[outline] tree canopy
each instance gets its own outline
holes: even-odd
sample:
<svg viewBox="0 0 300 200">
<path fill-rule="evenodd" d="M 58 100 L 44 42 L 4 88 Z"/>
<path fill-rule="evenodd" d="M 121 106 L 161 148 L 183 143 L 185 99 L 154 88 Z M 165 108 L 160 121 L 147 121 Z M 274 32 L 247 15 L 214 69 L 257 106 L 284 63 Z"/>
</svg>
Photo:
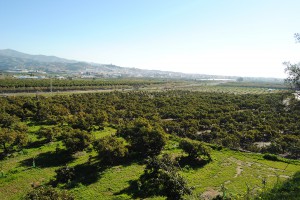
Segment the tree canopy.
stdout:
<svg viewBox="0 0 300 200">
<path fill-rule="evenodd" d="M 288 75 L 288 78 L 285 79 L 285 82 L 289 84 L 294 88 L 297 90 L 299 90 L 300 88 L 300 63 L 296 64 L 292 64 L 289 62 L 284 62 L 283 64 L 286 66 L 285 71 Z M 295 36 L 296 42 L 300 42 L 300 35 L 299 33 L 295 33 L 294 38 Z"/>
</svg>

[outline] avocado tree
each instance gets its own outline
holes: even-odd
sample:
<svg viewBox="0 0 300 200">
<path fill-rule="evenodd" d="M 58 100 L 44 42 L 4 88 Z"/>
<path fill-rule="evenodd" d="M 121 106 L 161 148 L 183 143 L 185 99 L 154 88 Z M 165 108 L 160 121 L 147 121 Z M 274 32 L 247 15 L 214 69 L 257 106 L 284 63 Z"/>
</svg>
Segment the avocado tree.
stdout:
<svg viewBox="0 0 300 200">
<path fill-rule="evenodd" d="M 128 151 L 128 150 L 125 144 L 124 139 L 117 138 L 116 136 L 106 136 L 95 141 L 93 146 L 94 148 L 98 153 L 98 155 L 102 162 L 108 164 L 113 164 L 118 162 L 123 158 L 125 157 Z"/>
<path fill-rule="evenodd" d="M 162 158 L 156 157 L 151 158 L 147 160 L 147 164 L 143 174 L 139 179 L 140 186 L 139 191 L 141 196 L 144 197 L 156 195 L 160 195 L 167 196 L 167 199 L 182 199 L 184 195 L 193 193 L 191 189 L 188 185 L 186 180 L 178 173 L 178 167 L 176 166 L 176 162 L 172 159 L 170 155 L 164 154 Z"/>
<path fill-rule="evenodd" d="M 154 156 L 159 154 L 163 148 L 167 141 L 166 134 L 162 128 L 158 124 L 152 125 L 150 123 L 147 119 L 143 118 L 139 118 L 134 121 L 121 128 L 117 131 L 117 135 L 122 137 L 124 138 L 129 142 L 130 146 L 130 150 L 135 153 L 139 154 L 145 157 L 148 156 Z"/>
<path fill-rule="evenodd" d="M 70 153 L 74 153 L 78 151 L 82 151 L 90 145 L 92 138 L 91 139 L 91 134 L 85 131 L 83 131 L 79 129 L 71 129 L 70 131 L 63 134 L 63 142 L 65 146 Z"/>
<path fill-rule="evenodd" d="M 38 133 L 38 137 L 41 138 L 46 138 L 47 142 L 51 142 L 55 140 L 61 133 L 61 129 L 58 127 L 53 127 L 49 128 L 47 127 L 43 127 L 39 129 Z"/>
<path fill-rule="evenodd" d="M 28 136 L 26 132 L 22 132 L 17 130 L 15 130 L 8 128 L 0 128 L 0 149 L 2 149 L 5 155 L 11 152 L 15 146 L 20 147 L 24 146 L 27 142 L 28 140 Z"/>
<path fill-rule="evenodd" d="M 191 159 L 196 160 L 209 160 L 210 162 L 211 158 L 210 153 L 211 149 L 201 142 L 192 140 L 190 139 L 182 139 L 180 142 L 179 147 L 185 151 Z"/>
</svg>

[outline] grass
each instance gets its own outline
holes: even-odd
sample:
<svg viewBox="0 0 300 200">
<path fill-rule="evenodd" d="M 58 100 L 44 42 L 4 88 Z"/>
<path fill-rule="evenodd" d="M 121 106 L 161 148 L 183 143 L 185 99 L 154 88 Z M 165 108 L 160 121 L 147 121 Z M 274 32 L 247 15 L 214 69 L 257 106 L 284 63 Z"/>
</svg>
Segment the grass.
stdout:
<svg viewBox="0 0 300 200">
<path fill-rule="evenodd" d="M 262 155 L 230 151 L 225 149 L 220 151 L 213 151 L 212 155 L 213 161 L 201 168 L 185 171 L 183 174 L 191 185 L 195 187 L 194 193 L 200 193 L 210 189 L 220 191 L 222 185 L 224 185 L 228 193 L 236 199 L 239 197 L 245 196 L 247 192 L 247 187 L 249 187 L 251 193 L 253 194 L 258 190 L 262 190 L 264 187 L 271 188 L 279 181 L 280 182 L 285 180 L 293 175 L 299 169 L 300 163 L 294 164 L 288 164 L 284 162 L 275 162 L 262 159 Z M 261 184 L 264 179 L 266 180 L 266 185 Z"/>
<path fill-rule="evenodd" d="M 116 133 L 116 129 L 109 127 L 105 127 L 104 130 L 98 131 L 94 131 L 92 134 L 94 135 L 95 139 L 99 139 L 99 138 L 114 134 Z"/>
<path fill-rule="evenodd" d="M 56 169 L 65 165 L 74 166 L 77 172 L 75 183 L 57 186 L 63 188 L 68 188 L 73 195 L 78 199 L 132 199 L 131 193 L 121 192 L 130 187 L 131 181 L 137 180 L 143 172 L 145 166 L 137 162 L 133 162 L 107 168 L 100 169 L 97 165 L 96 152 L 80 152 L 69 158 L 64 152 L 61 142 L 57 141 L 51 143 L 29 147 L 22 153 L 16 153 L 10 158 L 0 161 L 0 170 L 4 172 L 4 176 L 0 178 L 0 200 L 7 200 L 19 199 L 31 189 L 31 183 L 42 184 L 49 184 L 54 178 Z M 260 191 L 266 191 L 269 189 L 293 176 L 300 168 L 300 161 L 295 161 L 288 163 L 289 160 L 283 159 L 276 161 L 267 160 L 260 154 L 238 152 L 226 149 L 219 150 L 213 150 L 212 155 L 213 161 L 203 166 L 182 166 L 181 174 L 186 178 L 190 186 L 194 187 L 194 195 L 199 196 L 206 191 L 220 191 L 223 184 L 226 193 L 236 199 L 246 197 L 248 188 L 248 194 L 254 197 L 254 194 Z M 178 148 L 178 141 L 171 137 L 163 152 L 173 154 L 173 156 L 179 156 L 183 155 L 182 150 Z M 106 126 L 104 130 L 94 132 L 95 138 L 99 138 L 116 133 L 115 129 Z M 34 134 L 40 127 L 38 126 L 30 126 L 29 131 L 33 140 L 43 142 L 36 138 Z M 58 154 L 55 150 L 58 144 L 62 149 Z M 148 199 L 164 199 L 164 197 L 152 197 Z M 36 167 L 32 167 L 33 157 L 35 160 Z M 91 154 L 92 158 L 91 164 L 87 164 Z M 266 180 L 266 184 L 262 185 L 262 180 Z"/>
</svg>

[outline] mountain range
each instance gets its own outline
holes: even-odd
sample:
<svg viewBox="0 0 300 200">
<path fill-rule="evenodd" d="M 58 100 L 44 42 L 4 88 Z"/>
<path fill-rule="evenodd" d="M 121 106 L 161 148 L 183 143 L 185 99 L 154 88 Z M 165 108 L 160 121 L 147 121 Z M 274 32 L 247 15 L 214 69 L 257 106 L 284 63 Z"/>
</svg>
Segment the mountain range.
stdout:
<svg viewBox="0 0 300 200">
<path fill-rule="evenodd" d="M 75 74 L 94 74 L 99 75 L 103 77 L 140 77 L 163 78 L 173 78 L 196 79 L 236 79 L 239 77 L 233 76 L 218 76 L 214 75 L 194 74 L 188 74 L 177 72 L 164 71 L 156 70 L 147 70 L 135 68 L 122 67 L 110 64 L 99 64 L 80 61 L 72 60 L 61 58 L 55 56 L 37 55 L 32 55 L 20 52 L 10 49 L 4 49 L 0 51 L 0 71 L 30 70 L 37 71 L 42 71 L 48 73 L 52 73 Z M 258 80 L 269 81 L 267 80 L 277 81 L 277 79 L 270 79 L 272 78 L 263 79 L 259 78 Z M 251 78 L 251 80 L 257 80 L 252 78 Z"/>
<path fill-rule="evenodd" d="M 165 78 L 189 78 L 195 75 L 184 74 L 184 73 L 164 71 L 154 70 L 145 70 L 136 68 L 120 67 L 115 65 L 109 64 L 101 64 L 91 63 L 61 58 L 54 56 L 36 55 L 32 55 L 20 52 L 10 49 L 4 49 L 0 51 L 0 71 L 29 70 L 36 70 L 43 71 L 49 73 L 65 73 L 72 74 L 76 73 L 97 74 L 101 74 L 107 77 L 142 77 Z M 205 78 L 209 76 L 203 75 L 197 75 L 197 77 Z M 211 78 L 211 76 L 208 77 Z"/>
</svg>

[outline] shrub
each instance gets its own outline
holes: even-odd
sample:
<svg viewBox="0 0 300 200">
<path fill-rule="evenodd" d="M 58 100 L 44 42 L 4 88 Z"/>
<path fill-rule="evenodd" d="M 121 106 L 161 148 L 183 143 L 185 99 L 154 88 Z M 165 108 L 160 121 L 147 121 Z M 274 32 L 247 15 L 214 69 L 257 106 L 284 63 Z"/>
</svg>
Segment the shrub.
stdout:
<svg viewBox="0 0 300 200">
<path fill-rule="evenodd" d="M 264 159 L 274 161 L 278 161 L 279 160 L 277 156 L 273 154 L 264 154 L 263 157 Z"/>
<path fill-rule="evenodd" d="M 146 157 L 147 156 L 154 156 L 159 154 L 163 148 L 166 143 L 167 138 L 165 133 L 162 128 L 158 125 L 152 126 L 149 121 L 143 118 L 140 118 L 122 128 L 117 131 L 117 135 L 123 137 L 130 143 L 131 149 L 134 152 Z"/>
<path fill-rule="evenodd" d="M 56 175 L 56 181 L 62 183 L 66 183 L 72 180 L 75 176 L 75 171 L 73 167 L 65 166 L 66 167 L 62 167 L 56 170 L 55 169 Z"/>
<path fill-rule="evenodd" d="M 60 135 L 61 129 L 57 127 L 51 128 L 42 127 L 38 132 L 38 137 L 41 138 L 43 137 L 46 138 L 47 142 L 51 142 Z"/>
<path fill-rule="evenodd" d="M 186 180 L 178 173 L 178 169 L 175 165 L 175 163 L 172 159 L 168 154 L 164 154 L 161 159 L 157 157 L 151 158 L 146 162 L 148 162 L 143 175 L 139 178 L 140 186 L 140 194 L 143 196 L 162 195 L 167 196 L 167 199 L 182 199 L 182 196 L 186 194 L 191 194 L 192 192 L 191 188 L 187 184 Z"/>
<path fill-rule="evenodd" d="M 188 152 L 188 157 L 189 157 L 194 160 L 201 159 L 207 160 L 211 160 L 211 158 L 210 153 L 211 149 L 203 143 L 201 142 L 188 139 L 182 139 L 179 144 L 179 147 L 185 151 L 187 154 Z"/>
<path fill-rule="evenodd" d="M 26 200 L 74 200 L 75 198 L 65 190 L 61 191 L 49 186 L 42 186 L 35 188 L 26 195 L 23 199 Z"/>
<path fill-rule="evenodd" d="M 63 137 L 63 142 L 69 152 L 74 153 L 78 151 L 82 151 L 87 147 L 88 147 L 91 142 L 91 136 L 88 132 L 77 129 L 71 129 L 70 132 L 64 134 Z"/>
<path fill-rule="evenodd" d="M 94 142 L 94 149 L 98 152 L 98 156 L 102 159 L 102 162 L 110 164 L 113 164 L 119 161 L 126 156 L 126 155 L 128 151 L 127 147 L 125 145 L 123 140 L 118 138 L 114 136 L 106 136 Z"/>
</svg>

